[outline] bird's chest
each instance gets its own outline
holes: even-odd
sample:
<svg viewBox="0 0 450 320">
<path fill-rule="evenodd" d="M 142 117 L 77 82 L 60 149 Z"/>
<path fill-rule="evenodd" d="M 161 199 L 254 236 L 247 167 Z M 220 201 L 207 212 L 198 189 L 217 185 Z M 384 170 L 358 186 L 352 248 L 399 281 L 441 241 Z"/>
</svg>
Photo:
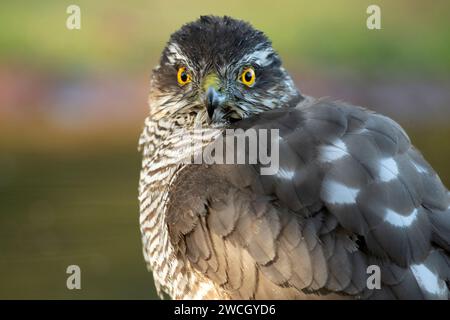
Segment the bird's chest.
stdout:
<svg viewBox="0 0 450 320">
<path fill-rule="evenodd" d="M 167 292 L 172 298 L 203 298 L 211 294 L 211 285 L 200 276 L 191 270 L 189 263 L 178 258 L 176 249 L 172 244 L 166 221 L 168 206 L 170 199 L 170 187 L 183 167 L 183 160 L 190 150 L 186 145 L 191 146 L 191 143 L 186 143 L 184 138 L 180 141 L 180 135 L 176 135 L 172 132 L 165 131 L 153 123 L 148 125 L 141 136 L 141 141 L 143 157 L 139 188 L 140 212 L 140 227 L 142 236 L 144 257 L 153 274 L 156 285 L 159 291 Z"/>
<path fill-rule="evenodd" d="M 143 244 L 144 257 L 152 272 L 159 294 L 162 290 L 172 296 L 177 295 L 179 290 L 176 281 L 183 281 L 177 273 L 181 267 L 177 261 L 173 246 L 171 244 L 165 220 L 165 216 L 166 204 L 169 196 L 167 188 L 171 178 L 174 174 L 175 168 L 162 159 L 153 157 L 145 159 L 144 156 L 139 188 L 140 212 L 140 226 Z"/>
<path fill-rule="evenodd" d="M 169 198 L 170 183 L 175 177 L 180 168 L 179 164 L 165 157 L 161 156 L 163 153 L 155 153 L 153 157 L 143 161 L 139 190 L 140 210 L 140 225 L 142 237 L 144 257 L 148 265 L 152 271 L 156 286 L 160 296 L 162 291 L 167 293 L 173 298 L 177 299 L 192 298 L 193 286 L 198 286 L 198 280 L 195 275 L 190 272 L 189 265 L 177 257 L 176 250 L 171 243 L 166 221 L 167 210 L 167 205 Z"/>
</svg>

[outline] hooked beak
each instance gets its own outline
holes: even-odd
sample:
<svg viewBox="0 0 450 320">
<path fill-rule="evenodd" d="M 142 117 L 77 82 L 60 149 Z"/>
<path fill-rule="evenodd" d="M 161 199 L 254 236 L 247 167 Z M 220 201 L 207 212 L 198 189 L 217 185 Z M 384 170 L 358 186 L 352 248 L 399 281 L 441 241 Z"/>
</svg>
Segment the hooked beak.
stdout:
<svg viewBox="0 0 450 320">
<path fill-rule="evenodd" d="M 219 92 L 212 86 L 207 89 L 205 97 L 205 104 L 209 118 L 210 118 L 211 121 L 213 119 L 214 111 L 221 106 L 222 106 L 224 101 L 225 101 L 225 96 L 221 93 Z"/>
<path fill-rule="evenodd" d="M 226 96 L 220 88 L 221 84 L 220 77 L 214 71 L 205 77 L 202 84 L 203 89 L 205 93 L 204 100 L 205 105 L 209 119 L 212 121 L 214 116 L 214 112 L 222 106 L 226 100 Z"/>
</svg>

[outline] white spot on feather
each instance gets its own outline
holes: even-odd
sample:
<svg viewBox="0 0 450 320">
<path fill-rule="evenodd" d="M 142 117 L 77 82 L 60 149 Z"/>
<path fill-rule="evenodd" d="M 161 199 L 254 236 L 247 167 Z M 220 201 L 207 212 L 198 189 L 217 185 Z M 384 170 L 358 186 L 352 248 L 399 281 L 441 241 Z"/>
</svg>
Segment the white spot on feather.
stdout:
<svg viewBox="0 0 450 320">
<path fill-rule="evenodd" d="M 396 161 L 392 158 L 388 158 L 380 160 L 379 169 L 379 178 L 384 182 L 388 182 L 393 180 L 397 177 L 399 173 L 398 168 Z"/>
<path fill-rule="evenodd" d="M 367 131 L 367 128 L 360 128 L 359 130 L 354 133 L 363 134 L 370 133 L 368 129 Z"/>
<path fill-rule="evenodd" d="M 415 264 L 410 267 L 420 287 L 424 290 L 432 294 L 438 295 L 440 296 L 445 294 L 446 290 L 446 286 L 443 280 L 441 279 L 435 274 L 426 266 L 423 264 Z"/>
<path fill-rule="evenodd" d="M 287 180 L 291 180 L 293 179 L 295 175 L 295 171 L 291 170 L 288 170 L 284 168 L 280 168 L 276 174 L 276 176 L 282 179 Z"/>
<path fill-rule="evenodd" d="M 271 62 L 272 64 L 272 59 L 269 58 L 271 54 L 275 53 L 274 52 L 272 48 L 268 47 L 269 48 L 258 49 L 244 56 L 241 60 L 242 63 L 248 63 L 252 62 L 257 64 L 262 67 L 269 66 Z"/>
<path fill-rule="evenodd" d="M 273 50 L 270 48 L 266 48 L 268 49 L 261 50 L 253 53 L 252 58 L 261 66 L 265 66 L 270 64 L 271 62 L 271 60 L 267 58 L 272 54 L 273 54 Z"/>
<path fill-rule="evenodd" d="M 348 187 L 343 184 L 339 183 L 335 181 L 327 181 L 324 183 L 323 196 L 325 201 L 329 203 L 336 204 L 354 204 L 358 195 L 359 191 L 358 189 Z"/>
<path fill-rule="evenodd" d="M 413 162 L 413 164 L 416 169 L 419 173 L 426 173 L 428 172 L 426 168 L 420 165 L 415 162 Z"/>
<path fill-rule="evenodd" d="M 325 145 L 320 147 L 320 161 L 325 162 L 331 162 L 339 159 L 347 155 L 349 153 L 345 144 L 342 140 L 339 139 L 335 141 L 330 145 Z"/>
<path fill-rule="evenodd" d="M 173 43 L 168 46 L 168 53 L 167 57 L 170 63 L 173 64 L 178 60 L 180 60 L 184 58 L 178 45 L 174 43 Z"/>
<path fill-rule="evenodd" d="M 386 209 L 386 214 L 384 218 L 384 222 L 385 221 L 392 225 L 396 227 L 409 227 L 417 218 L 418 210 L 415 208 L 409 215 L 405 216 L 398 213 L 390 209 Z"/>
</svg>

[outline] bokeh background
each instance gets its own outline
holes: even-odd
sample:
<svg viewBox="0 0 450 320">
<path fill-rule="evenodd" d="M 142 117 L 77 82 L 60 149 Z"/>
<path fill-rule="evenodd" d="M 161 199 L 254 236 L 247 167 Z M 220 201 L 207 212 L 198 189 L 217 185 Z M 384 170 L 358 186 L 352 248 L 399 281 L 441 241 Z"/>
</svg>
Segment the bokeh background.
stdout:
<svg viewBox="0 0 450 320">
<path fill-rule="evenodd" d="M 150 74 L 169 35 L 183 24 L 204 14 L 229 15 L 247 20 L 267 33 L 303 92 L 315 96 L 327 96 L 368 107 L 392 117 L 406 128 L 415 144 L 439 173 L 444 183 L 450 186 L 450 6 L 448 1 L 349 1 L 241 1 L 165 1 L 28 1 L 14 0 L 0 3 L 0 299 L 83 299 L 100 298 L 147 299 L 156 298 L 152 279 L 143 262 L 138 224 L 137 184 L 140 165 L 137 141 L 147 110 L 147 96 Z M 366 28 L 366 9 L 369 4 L 378 4 L 382 11 L 382 30 L 371 31 Z M 72 264 L 80 265 L 82 272 L 82 290 L 69 291 L 66 287 L 66 267 Z M 72 3 L 81 7 L 81 30 L 66 30 L 66 9 Z"/>
</svg>

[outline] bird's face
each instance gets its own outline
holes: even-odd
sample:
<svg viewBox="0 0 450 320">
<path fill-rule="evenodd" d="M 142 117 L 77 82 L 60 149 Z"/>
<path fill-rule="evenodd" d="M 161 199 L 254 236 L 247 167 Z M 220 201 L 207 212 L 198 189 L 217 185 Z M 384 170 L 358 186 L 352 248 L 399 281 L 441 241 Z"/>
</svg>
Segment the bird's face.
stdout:
<svg viewBox="0 0 450 320">
<path fill-rule="evenodd" d="M 184 26 L 172 36 L 162 54 L 159 66 L 154 70 L 150 98 L 151 115 L 156 119 L 165 118 L 177 121 L 183 126 L 192 125 L 207 127 L 221 127 L 266 110 L 297 104 L 301 98 L 290 77 L 282 67 L 280 59 L 263 33 L 254 29 L 247 23 L 227 17 L 215 17 L 207 16 Z"/>
</svg>

